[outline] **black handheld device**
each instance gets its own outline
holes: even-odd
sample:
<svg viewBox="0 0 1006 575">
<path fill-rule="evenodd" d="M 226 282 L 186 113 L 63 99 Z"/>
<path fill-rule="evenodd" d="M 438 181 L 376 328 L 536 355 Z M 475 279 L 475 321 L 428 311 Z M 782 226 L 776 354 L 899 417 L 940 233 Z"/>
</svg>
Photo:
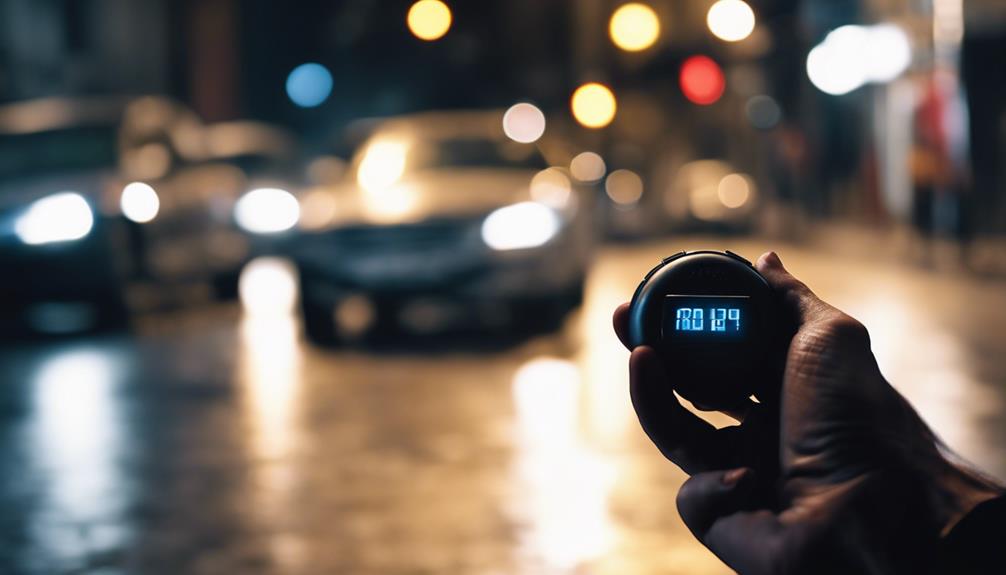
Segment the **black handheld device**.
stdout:
<svg viewBox="0 0 1006 575">
<path fill-rule="evenodd" d="M 695 251 L 678 253 L 665 259 L 647 274 L 636 290 L 630 306 L 629 333 L 631 347 L 646 345 L 653 347 L 663 360 L 667 375 L 673 387 L 680 395 L 704 409 L 727 409 L 740 404 L 753 395 L 763 402 L 776 394 L 786 351 L 781 328 L 783 321 L 775 292 L 749 261 L 729 251 Z"/>
</svg>

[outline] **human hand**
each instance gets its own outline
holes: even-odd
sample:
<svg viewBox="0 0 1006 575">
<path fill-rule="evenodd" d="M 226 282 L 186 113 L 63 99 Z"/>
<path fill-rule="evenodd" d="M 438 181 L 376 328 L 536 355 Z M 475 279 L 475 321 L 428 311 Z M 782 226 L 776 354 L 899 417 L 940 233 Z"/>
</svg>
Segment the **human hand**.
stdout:
<svg viewBox="0 0 1006 575">
<path fill-rule="evenodd" d="M 643 429 L 663 454 L 692 476 L 680 489 L 676 503 L 682 518 L 694 535 L 727 564 L 741 573 L 925 573 L 935 568 L 939 537 L 977 503 L 998 495 L 997 487 L 949 460 L 942 445 L 904 398 L 883 378 L 871 351 L 868 332 L 861 323 L 819 299 L 808 287 L 788 273 L 773 252 L 760 257 L 756 267 L 780 295 L 797 328 L 789 347 L 777 405 L 757 404 L 730 414 L 741 424 L 718 430 L 680 405 L 655 351 L 646 345 L 635 348 L 630 358 L 630 395 Z M 623 343 L 627 342 L 628 304 L 615 311 L 614 327 Z"/>
</svg>

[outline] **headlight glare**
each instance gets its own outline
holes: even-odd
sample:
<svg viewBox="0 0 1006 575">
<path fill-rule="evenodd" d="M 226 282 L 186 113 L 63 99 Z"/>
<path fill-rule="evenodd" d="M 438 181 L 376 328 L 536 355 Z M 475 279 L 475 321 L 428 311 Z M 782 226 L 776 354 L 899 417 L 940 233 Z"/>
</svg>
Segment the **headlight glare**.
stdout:
<svg viewBox="0 0 1006 575">
<path fill-rule="evenodd" d="M 248 192 L 238 200 L 235 206 L 235 219 L 241 228 L 251 233 L 266 234 L 282 232 L 290 229 L 296 225 L 300 217 L 300 207 L 297 199 L 288 191 L 276 188 L 259 188 Z"/>
<path fill-rule="evenodd" d="M 15 231 L 21 241 L 29 245 L 38 245 L 78 240 L 88 235 L 94 225 L 94 216 L 90 206 L 82 196 L 75 192 L 61 192 L 40 199 L 31 204 L 28 209 L 15 223 Z"/>
<path fill-rule="evenodd" d="M 533 248 L 543 245 L 558 233 L 560 226 L 560 219 L 554 210 L 538 202 L 522 202 L 500 208 L 489 214 L 483 222 L 481 230 L 482 240 L 491 248 L 497 251 Z"/>
</svg>

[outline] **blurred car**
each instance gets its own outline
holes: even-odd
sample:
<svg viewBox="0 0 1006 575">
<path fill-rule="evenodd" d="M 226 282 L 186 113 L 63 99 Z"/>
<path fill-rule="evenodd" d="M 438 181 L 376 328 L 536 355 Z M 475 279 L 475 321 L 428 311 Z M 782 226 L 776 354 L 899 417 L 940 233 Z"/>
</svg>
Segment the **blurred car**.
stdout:
<svg viewBox="0 0 1006 575">
<path fill-rule="evenodd" d="M 123 289 L 124 281 L 132 272 L 132 259 L 123 248 L 128 244 L 119 221 L 119 203 L 123 180 L 164 178 L 183 157 L 197 153 L 199 123 L 189 111 L 168 100 L 156 98 L 55 98 L 29 101 L 0 106 L 0 261 L 9 272 L 0 288 L 4 330 L 28 329 L 61 332 L 124 324 L 127 314 Z"/>
<path fill-rule="evenodd" d="M 518 327 L 551 328 L 580 303 L 592 240 L 587 198 L 562 169 L 550 166 L 538 145 L 513 142 L 502 133 L 502 111 L 426 113 L 384 120 L 372 130 L 350 163 L 345 177 L 340 184 L 313 188 L 301 198 L 300 234 L 291 245 L 291 253 L 299 271 L 303 322 L 309 340 L 329 344 L 358 339 L 373 339 L 389 333 L 413 335 Z"/>
<path fill-rule="evenodd" d="M 132 222 L 136 267 L 142 272 L 130 286 L 131 302 L 134 308 L 156 308 L 230 297 L 236 294 L 239 274 L 244 264 L 271 243 L 272 238 L 294 226 L 300 213 L 292 191 L 299 186 L 295 139 L 281 128 L 255 121 L 234 121 L 206 125 L 201 132 L 201 153 L 199 161 L 183 167 L 160 181 L 140 183 L 154 190 L 161 202 L 157 216 Z"/>
</svg>

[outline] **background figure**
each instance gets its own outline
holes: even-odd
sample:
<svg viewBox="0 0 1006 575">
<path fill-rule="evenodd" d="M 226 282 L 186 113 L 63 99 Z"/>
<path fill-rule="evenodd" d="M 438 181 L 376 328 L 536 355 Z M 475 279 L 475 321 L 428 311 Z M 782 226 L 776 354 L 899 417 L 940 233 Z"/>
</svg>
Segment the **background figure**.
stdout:
<svg viewBox="0 0 1006 575">
<path fill-rule="evenodd" d="M 938 69 L 921 80 L 920 96 L 913 118 L 914 136 L 913 147 L 910 159 L 913 188 L 912 223 L 918 235 L 920 261 L 925 265 L 933 264 L 932 241 L 935 236 L 952 237 L 960 248 L 961 261 L 967 264 L 971 230 L 967 198 L 970 179 L 967 157 L 967 111 L 956 76 L 947 70 Z"/>
</svg>

